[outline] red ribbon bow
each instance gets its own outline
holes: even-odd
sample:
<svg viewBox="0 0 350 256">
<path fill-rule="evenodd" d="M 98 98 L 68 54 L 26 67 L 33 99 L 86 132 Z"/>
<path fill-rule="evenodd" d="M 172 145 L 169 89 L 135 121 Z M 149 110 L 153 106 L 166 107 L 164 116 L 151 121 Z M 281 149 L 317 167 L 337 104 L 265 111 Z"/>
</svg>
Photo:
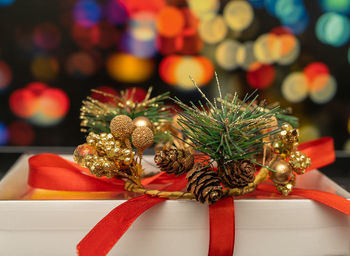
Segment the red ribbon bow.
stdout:
<svg viewBox="0 0 350 256">
<path fill-rule="evenodd" d="M 90 174 L 89 170 L 53 154 L 40 154 L 29 158 L 29 175 L 28 184 L 35 188 L 66 191 L 87 191 L 91 192 L 102 191 L 124 191 L 124 181 L 116 179 L 98 178 Z M 78 254 L 84 256 L 91 255 L 98 256 L 106 255 L 139 216 L 144 212 L 155 205 L 168 199 L 142 195 L 129 200 L 115 208 L 98 223 L 94 227 L 77 246 L 77 250 Z M 235 229 L 234 216 L 234 201 L 232 197 L 221 200 L 215 204 L 209 207 L 210 223 L 210 234 L 209 255 L 222 256 L 232 255 L 234 248 Z M 334 162 L 335 158 L 332 138 L 326 137 L 299 145 L 299 150 L 309 156 L 312 160 L 312 165 L 308 170 L 316 169 Z M 335 209 L 345 214 L 350 215 L 350 202 L 343 198 L 334 194 L 315 190 L 295 189 L 291 194 L 317 201 Z M 153 177 L 142 180 L 143 185 L 152 184 L 172 184 L 165 188 L 170 191 L 180 190 L 186 186 L 186 180 L 184 175 L 177 177 L 162 173 Z M 271 185 L 259 185 L 257 191 L 272 192 L 276 192 L 275 187 Z"/>
</svg>

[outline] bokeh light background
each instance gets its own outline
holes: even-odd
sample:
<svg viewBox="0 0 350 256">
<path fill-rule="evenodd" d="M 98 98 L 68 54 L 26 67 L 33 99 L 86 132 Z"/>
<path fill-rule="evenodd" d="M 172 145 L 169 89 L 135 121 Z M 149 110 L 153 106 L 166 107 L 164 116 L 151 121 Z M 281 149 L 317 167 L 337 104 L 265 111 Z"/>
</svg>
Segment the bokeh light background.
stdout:
<svg viewBox="0 0 350 256">
<path fill-rule="evenodd" d="M 221 85 L 225 93 L 237 91 L 241 96 L 258 88 L 261 99 L 267 98 L 268 102 L 278 101 L 283 107 L 291 106 L 295 114 L 300 117 L 302 140 L 310 140 L 322 136 L 334 136 L 337 150 L 345 149 L 350 152 L 350 91 L 349 87 L 350 55 L 350 0 L 166 0 L 59 0 L 41 1 L 0 0 L 0 105 L 0 146 L 74 146 L 82 142 L 84 136 L 80 132 L 79 110 L 82 99 L 91 94 L 89 90 L 96 88 L 114 94 L 123 89 L 137 87 L 140 95 L 150 86 L 154 86 L 154 95 L 168 91 L 186 101 L 197 101 L 200 97 L 189 78 L 189 74 L 204 91 L 213 97 L 217 96 L 214 73 L 218 73 Z"/>
</svg>

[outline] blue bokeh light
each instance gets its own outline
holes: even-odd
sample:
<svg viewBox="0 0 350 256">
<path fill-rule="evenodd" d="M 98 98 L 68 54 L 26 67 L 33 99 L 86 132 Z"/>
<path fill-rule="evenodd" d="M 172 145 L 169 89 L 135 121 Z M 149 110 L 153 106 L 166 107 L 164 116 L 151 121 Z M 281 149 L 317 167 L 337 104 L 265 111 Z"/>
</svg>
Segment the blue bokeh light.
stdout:
<svg viewBox="0 0 350 256">
<path fill-rule="evenodd" d="M 14 3 L 16 1 L 14 0 L 0 0 L 0 6 L 8 6 Z"/>
<path fill-rule="evenodd" d="M 89 27 L 94 25 L 100 20 L 101 16 L 101 10 L 99 6 L 95 1 L 91 0 L 81 0 L 76 3 L 76 4 L 73 11 L 75 21 L 79 24 L 83 26 Z"/>
<path fill-rule="evenodd" d="M 265 5 L 264 0 L 248 0 L 249 3 L 255 8 L 260 9 L 264 7 Z"/>
<path fill-rule="evenodd" d="M 5 123 L 0 122 L 0 145 L 5 145 L 7 143 L 9 138 L 9 134 L 7 129 L 5 125 L 3 124 Z"/>
<path fill-rule="evenodd" d="M 350 12 L 350 0 L 319 0 L 319 4 L 320 4 L 322 10 L 326 12 L 334 12 L 342 14 L 349 14 Z"/>
<path fill-rule="evenodd" d="M 315 29 L 316 29 L 316 35 L 319 40 L 324 43 L 335 47 L 339 47 L 345 44 L 349 41 L 350 37 L 350 23 L 349 18 L 343 15 L 332 12 L 321 15 L 317 21 Z"/>
</svg>

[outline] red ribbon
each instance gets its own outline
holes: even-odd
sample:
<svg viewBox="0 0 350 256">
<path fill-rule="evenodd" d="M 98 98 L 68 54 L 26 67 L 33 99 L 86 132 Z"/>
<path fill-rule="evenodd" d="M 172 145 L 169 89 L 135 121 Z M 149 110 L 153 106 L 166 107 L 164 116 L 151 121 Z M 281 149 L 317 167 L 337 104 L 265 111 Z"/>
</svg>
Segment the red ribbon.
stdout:
<svg viewBox="0 0 350 256">
<path fill-rule="evenodd" d="M 69 191 L 124 191 L 124 181 L 116 179 L 98 178 L 90 174 L 87 169 L 53 154 L 40 154 L 29 159 L 29 175 L 28 184 L 35 188 Z M 144 212 L 155 205 L 166 200 L 164 199 L 143 195 L 127 201 L 114 209 L 99 222 L 85 237 L 77 246 L 78 254 L 84 256 L 90 255 L 99 256 L 106 255 L 137 218 Z M 221 200 L 216 204 L 209 207 L 210 225 L 210 236 L 209 255 L 216 256 L 232 255 L 234 247 L 235 226 L 234 219 L 234 203 L 233 198 L 226 198 Z M 335 157 L 332 138 L 326 137 L 299 145 L 300 150 L 312 159 L 312 165 L 308 170 L 316 169 L 331 163 L 334 161 Z M 291 195 L 296 195 L 316 201 L 331 207 L 350 216 L 350 202 L 343 198 L 337 195 L 320 191 L 300 189 L 294 189 Z M 187 184 L 184 176 L 179 177 L 171 176 L 162 173 L 153 177 L 142 180 L 142 185 L 153 184 L 172 184 L 165 189 L 167 190 L 180 190 Z M 270 185 L 259 185 L 257 192 L 276 192 L 275 187 Z"/>
</svg>

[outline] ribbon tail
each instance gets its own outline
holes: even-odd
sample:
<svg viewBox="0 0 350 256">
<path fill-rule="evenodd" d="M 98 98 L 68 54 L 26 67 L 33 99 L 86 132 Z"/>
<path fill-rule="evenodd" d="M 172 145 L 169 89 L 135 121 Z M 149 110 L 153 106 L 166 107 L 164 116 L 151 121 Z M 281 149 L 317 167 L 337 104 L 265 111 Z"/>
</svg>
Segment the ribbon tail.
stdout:
<svg viewBox="0 0 350 256">
<path fill-rule="evenodd" d="M 293 195 L 297 195 L 306 198 L 319 202 L 338 211 L 350 216 L 350 201 L 338 195 L 326 192 L 314 190 L 299 189 L 295 189 L 292 193 Z"/>
<path fill-rule="evenodd" d="M 313 200 L 323 204 L 336 210 L 350 216 L 350 200 L 348 200 L 338 195 L 322 191 L 315 190 L 311 190 L 298 188 L 294 188 L 291 194 L 289 195 L 296 195 L 305 198 Z M 272 193 L 277 192 L 275 187 L 271 185 L 267 185 L 263 184 L 259 185 L 257 190 L 268 192 Z"/>
<path fill-rule="evenodd" d="M 232 197 L 227 197 L 227 198 L 220 200 L 216 204 L 209 206 L 210 229 L 210 233 L 209 256 L 233 256 L 235 237 L 235 218 L 234 201 Z"/>
<path fill-rule="evenodd" d="M 137 218 L 144 212 L 155 205 L 166 200 L 155 197 L 150 197 L 146 195 L 143 195 L 138 197 L 131 199 L 117 207 L 107 215 L 98 223 L 95 226 L 83 239 L 77 246 L 77 253 L 81 256 L 105 256 L 119 240 Z"/>
</svg>

